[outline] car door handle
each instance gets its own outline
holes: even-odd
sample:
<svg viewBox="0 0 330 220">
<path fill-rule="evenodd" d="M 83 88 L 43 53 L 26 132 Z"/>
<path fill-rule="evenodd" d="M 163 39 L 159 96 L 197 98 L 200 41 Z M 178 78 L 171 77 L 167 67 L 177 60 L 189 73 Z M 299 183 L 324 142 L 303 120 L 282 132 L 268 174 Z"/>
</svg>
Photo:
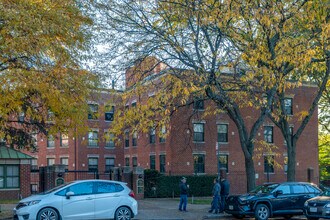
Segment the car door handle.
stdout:
<svg viewBox="0 0 330 220">
<path fill-rule="evenodd" d="M 92 200 L 94 198 L 90 197 L 87 197 L 86 200 Z"/>
<path fill-rule="evenodd" d="M 119 197 L 121 195 L 115 194 L 114 193 L 113 197 Z"/>
</svg>

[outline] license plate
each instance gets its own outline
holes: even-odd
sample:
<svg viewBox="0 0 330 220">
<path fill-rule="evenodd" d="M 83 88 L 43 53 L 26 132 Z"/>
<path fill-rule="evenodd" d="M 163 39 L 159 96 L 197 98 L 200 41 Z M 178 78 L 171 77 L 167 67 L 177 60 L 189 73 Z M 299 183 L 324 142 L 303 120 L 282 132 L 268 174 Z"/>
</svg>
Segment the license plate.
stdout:
<svg viewBox="0 0 330 220">
<path fill-rule="evenodd" d="M 231 205 L 230 204 L 228 208 L 230 209 L 228 210 L 233 210 L 235 208 Z"/>
<path fill-rule="evenodd" d="M 315 207 L 310 207 L 310 212 L 317 212 L 317 208 Z"/>
</svg>

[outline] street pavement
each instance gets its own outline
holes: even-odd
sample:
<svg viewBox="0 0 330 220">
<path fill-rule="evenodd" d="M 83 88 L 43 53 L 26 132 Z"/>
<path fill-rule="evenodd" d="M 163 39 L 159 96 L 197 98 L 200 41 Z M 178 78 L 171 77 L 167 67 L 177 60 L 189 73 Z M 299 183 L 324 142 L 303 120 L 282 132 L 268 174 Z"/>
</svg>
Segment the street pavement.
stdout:
<svg viewBox="0 0 330 220">
<path fill-rule="evenodd" d="M 191 220 L 214 219 L 236 219 L 228 214 L 209 214 L 208 211 L 210 209 L 210 205 L 206 205 L 188 204 L 187 208 L 187 212 L 179 212 L 178 207 L 179 202 L 177 200 L 168 198 L 164 199 L 156 199 L 144 199 L 138 201 L 139 207 L 139 214 L 133 220 Z M 298 220 L 306 220 L 305 216 L 299 216 L 291 219 Z M 278 219 L 284 219 L 282 218 L 275 218 Z M 246 220 L 250 218 L 246 218 Z"/>
<path fill-rule="evenodd" d="M 225 214 L 209 214 L 208 211 L 210 209 L 210 205 L 206 205 L 188 204 L 187 208 L 187 212 L 180 212 L 178 209 L 178 203 L 179 203 L 177 199 L 166 198 L 162 199 L 156 198 L 158 199 L 148 199 L 138 200 L 139 208 L 139 214 L 133 220 L 191 220 L 214 219 L 235 219 L 231 215 Z M 2 213 L 0 213 L 0 220 L 11 220 L 11 210 L 14 208 L 15 204 L 1 204 Z M 291 219 L 298 220 L 306 220 L 305 216 L 299 216 Z M 277 220 L 282 218 L 276 218 Z M 244 219 L 248 220 L 249 218 Z M 3 214 L 8 213 L 5 215 Z"/>
</svg>

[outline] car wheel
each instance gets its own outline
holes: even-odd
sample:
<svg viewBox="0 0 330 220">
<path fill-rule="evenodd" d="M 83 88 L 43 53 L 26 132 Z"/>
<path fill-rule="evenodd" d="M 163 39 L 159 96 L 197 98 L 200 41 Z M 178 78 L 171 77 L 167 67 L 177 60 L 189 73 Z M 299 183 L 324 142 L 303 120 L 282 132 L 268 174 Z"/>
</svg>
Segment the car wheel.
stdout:
<svg viewBox="0 0 330 220">
<path fill-rule="evenodd" d="M 267 220 L 269 218 L 270 214 L 270 212 L 268 206 L 264 204 L 260 204 L 258 205 L 257 206 L 255 212 L 255 216 L 256 220 Z"/>
<path fill-rule="evenodd" d="M 132 215 L 132 213 L 130 209 L 126 207 L 121 207 L 117 209 L 115 213 L 115 220 L 130 220 Z"/>
<path fill-rule="evenodd" d="M 233 218 L 234 217 L 237 219 L 242 219 L 246 216 L 242 215 L 233 214 Z"/>
<path fill-rule="evenodd" d="M 320 218 L 308 217 L 310 218 L 306 218 L 309 220 L 318 220 Z"/>
<path fill-rule="evenodd" d="M 57 211 L 52 208 L 45 208 L 41 210 L 40 210 L 37 216 L 37 220 L 58 220 L 60 219 L 58 214 Z"/>
</svg>

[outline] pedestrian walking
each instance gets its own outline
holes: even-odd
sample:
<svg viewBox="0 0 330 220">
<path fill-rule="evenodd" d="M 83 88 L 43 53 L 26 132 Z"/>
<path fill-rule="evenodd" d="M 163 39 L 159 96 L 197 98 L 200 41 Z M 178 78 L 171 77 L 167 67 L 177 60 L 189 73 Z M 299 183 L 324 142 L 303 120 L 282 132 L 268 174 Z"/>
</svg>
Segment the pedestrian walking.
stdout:
<svg viewBox="0 0 330 220">
<path fill-rule="evenodd" d="M 214 211 L 216 215 L 219 211 L 220 194 L 221 188 L 221 187 L 219 183 L 219 181 L 216 177 L 214 180 L 214 183 L 212 191 L 213 199 L 211 205 L 211 210 L 210 208 L 209 213 L 212 213 Z"/>
<path fill-rule="evenodd" d="M 220 171 L 220 184 L 221 188 L 220 197 L 221 200 L 220 205 L 220 213 L 224 212 L 225 208 L 226 200 L 229 194 L 230 188 L 230 184 L 228 180 L 227 179 L 227 173 L 225 169 L 224 169 Z"/>
<path fill-rule="evenodd" d="M 187 211 L 186 207 L 187 209 L 187 201 L 189 185 L 186 182 L 186 178 L 184 177 L 182 177 L 181 180 L 179 187 L 180 187 L 180 196 L 179 211 L 183 211 L 185 212 Z"/>
</svg>

